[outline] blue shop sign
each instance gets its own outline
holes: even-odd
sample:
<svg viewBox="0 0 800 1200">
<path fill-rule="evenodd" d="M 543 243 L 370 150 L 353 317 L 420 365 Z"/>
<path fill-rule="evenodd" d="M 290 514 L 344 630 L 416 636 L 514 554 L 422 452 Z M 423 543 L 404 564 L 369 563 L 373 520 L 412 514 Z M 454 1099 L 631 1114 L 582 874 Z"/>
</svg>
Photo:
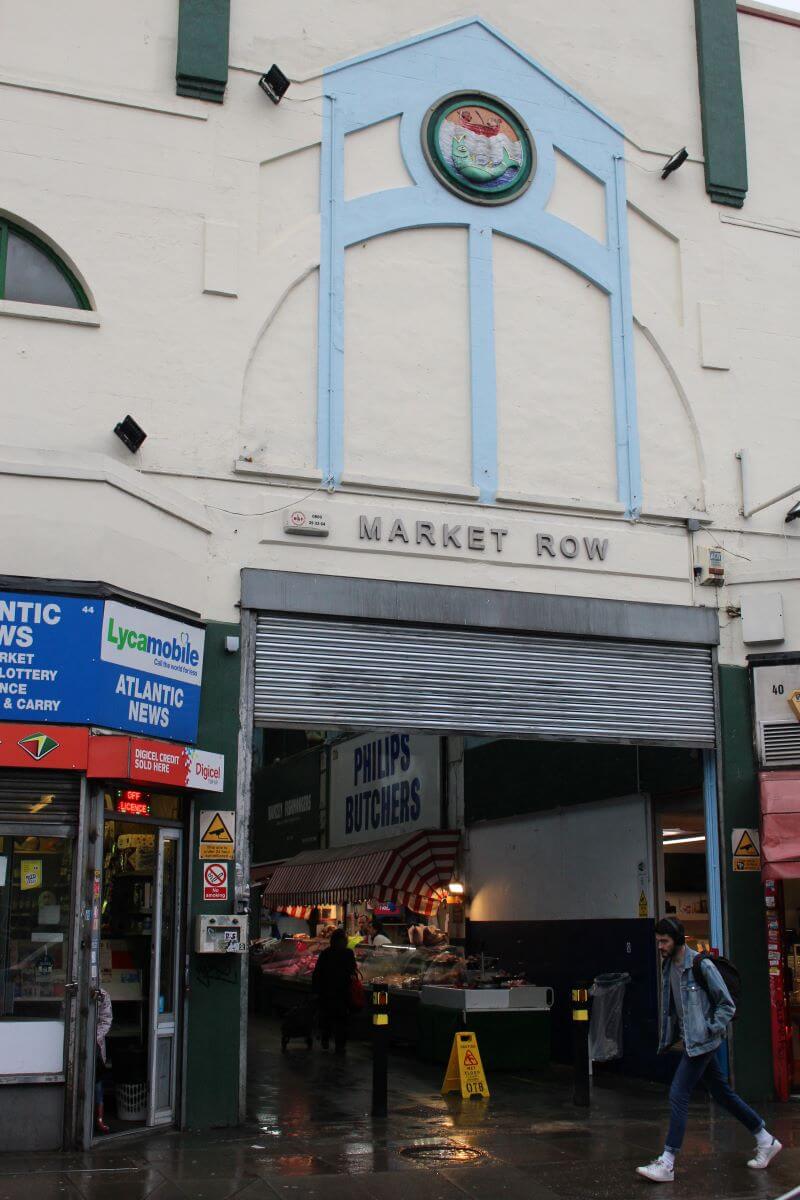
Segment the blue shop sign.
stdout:
<svg viewBox="0 0 800 1200">
<path fill-rule="evenodd" d="M 0 720 L 89 724 L 187 742 L 196 740 L 204 650 L 204 630 L 114 600 L 18 593 L 0 593 Z"/>
</svg>

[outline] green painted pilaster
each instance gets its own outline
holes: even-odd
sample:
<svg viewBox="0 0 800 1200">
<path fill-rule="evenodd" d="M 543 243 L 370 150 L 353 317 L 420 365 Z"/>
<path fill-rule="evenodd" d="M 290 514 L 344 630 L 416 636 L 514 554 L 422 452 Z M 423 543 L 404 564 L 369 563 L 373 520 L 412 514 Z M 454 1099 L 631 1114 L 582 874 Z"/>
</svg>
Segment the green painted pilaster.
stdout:
<svg viewBox="0 0 800 1200">
<path fill-rule="evenodd" d="M 189 973 L 186 1099 L 186 1124 L 190 1129 L 236 1125 L 238 1121 L 241 962 L 238 956 L 196 955 L 193 950 L 196 915 L 205 911 L 234 912 L 234 862 L 229 863 L 229 904 L 202 904 L 202 864 L 199 859 L 199 833 L 195 819 L 193 841 L 189 848 L 192 898 L 188 935 Z M 193 801 L 199 811 L 205 808 L 236 810 L 237 746 L 239 723 L 240 655 L 225 652 L 225 636 L 239 636 L 238 624 L 211 623 L 207 626 L 198 736 L 198 747 L 225 755 L 224 793 L 204 793 Z"/>
<path fill-rule="evenodd" d="M 731 835 L 735 827 L 759 827 L 759 801 L 748 673 L 746 668 L 723 665 L 720 669 L 721 745 L 723 789 L 722 844 L 729 938 L 728 955 L 740 970 L 744 982 L 739 1014 L 734 1025 L 734 1060 L 737 1091 L 755 1102 L 773 1096 L 771 1057 L 768 967 L 763 908 L 763 890 L 759 873 L 734 873 L 732 867 Z"/>
<path fill-rule="evenodd" d="M 739 208 L 743 206 L 748 186 L 744 111 L 736 0 L 695 0 L 695 19 L 705 167 L 706 189 L 713 202 Z"/>
<path fill-rule="evenodd" d="M 177 94 L 222 103 L 228 78 L 228 65 L 230 10 L 230 0 L 180 0 L 176 78 L 177 82 Z"/>
</svg>

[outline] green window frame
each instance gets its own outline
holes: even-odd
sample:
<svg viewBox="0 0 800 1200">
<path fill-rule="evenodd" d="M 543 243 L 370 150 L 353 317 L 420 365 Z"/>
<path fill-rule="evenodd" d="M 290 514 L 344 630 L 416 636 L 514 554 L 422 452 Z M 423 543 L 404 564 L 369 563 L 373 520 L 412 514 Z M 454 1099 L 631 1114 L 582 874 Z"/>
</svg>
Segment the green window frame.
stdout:
<svg viewBox="0 0 800 1200">
<path fill-rule="evenodd" d="M 91 305 L 84 289 L 75 274 L 49 245 L 30 231 L 8 220 L 0 218 L 0 300 L 5 300 L 6 271 L 9 233 L 27 242 L 45 255 L 65 279 L 76 300 L 76 307 L 85 310 L 91 310 Z M 40 303 L 47 307 L 47 302 L 34 300 L 29 303 Z"/>
</svg>

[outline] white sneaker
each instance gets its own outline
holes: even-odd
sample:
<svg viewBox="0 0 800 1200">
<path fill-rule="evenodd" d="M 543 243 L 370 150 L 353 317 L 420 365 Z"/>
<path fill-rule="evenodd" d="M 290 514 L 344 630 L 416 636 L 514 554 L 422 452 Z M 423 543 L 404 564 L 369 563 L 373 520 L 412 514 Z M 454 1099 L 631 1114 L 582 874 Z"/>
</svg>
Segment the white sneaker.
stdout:
<svg viewBox="0 0 800 1200">
<path fill-rule="evenodd" d="M 755 1157 L 748 1161 L 747 1166 L 753 1169 L 760 1170 L 765 1169 L 782 1149 L 782 1145 L 777 1139 L 773 1138 L 772 1142 L 765 1146 L 757 1146 Z"/>
<path fill-rule="evenodd" d="M 637 1173 L 653 1182 L 674 1182 L 674 1167 L 670 1166 L 660 1157 L 649 1165 L 636 1168 Z"/>
</svg>

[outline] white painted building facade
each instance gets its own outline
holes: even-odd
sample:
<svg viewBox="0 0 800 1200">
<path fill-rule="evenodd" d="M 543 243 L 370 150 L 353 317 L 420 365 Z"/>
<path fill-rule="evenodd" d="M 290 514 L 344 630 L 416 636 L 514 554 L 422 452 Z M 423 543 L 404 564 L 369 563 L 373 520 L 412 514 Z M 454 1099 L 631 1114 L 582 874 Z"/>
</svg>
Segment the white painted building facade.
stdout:
<svg viewBox="0 0 800 1200">
<path fill-rule="evenodd" d="M 342 308 L 331 336 L 340 373 L 335 457 L 319 451 L 327 401 L 319 365 L 319 271 L 330 214 L 319 212 L 326 97 L 360 79 L 357 72 L 330 74 L 330 65 L 465 17 L 453 4 L 423 9 L 337 5 L 336 17 L 283 15 L 276 29 L 256 5 L 239 2 L 232 16 L 229 87 L 221 107 L 173 95 L 177 12 L 164 4 L 139 5 L 108 23 L 99 9 L 75 14 L 55 3 L 7 16 L 1 82 L 5 126 L 3 214 L 54 246 L 84 284 L 92 311 L 68 312 L 6 300 L 0 306 L 4 385 L 3 560 L 8 575 L 105 579 L 220 620 L 234 619 L 242 565 L 721 608 L 723 662 L 743 662 L 742 621 L 724 611 L 765 593 L 781 593 L 785 634 L 768 648 L 794 648 L 800 620 L 795 526 L 783 524 L 790 500 L 743 519 L 738 450 L 747 451 L 751 506 L 797 484 L 794 405 L 798 152 L 791 136 L 798 102 L 791 71 L 800 29 L 752 15 L 739 15 L 750 184 L 744 209 L 721 208 L 705 197 L 693 14 L 687 0 L 654 13 L 632 3 L 498 10 L 487 13 L 497 31 L 552 75 L 555 139 L 572 109 L 606 115 L 596 128 L 622 130 L 614 155 L 624 189 L 631 286 L 630 417 L 637 422 L 642 496 L 631 519 L 617 468 L 611 302 L 602 288 L 540 249 L 495 232 L 476 287 L 494 293 L 469 325 L 476 242 L 465 227 L 415 226 L 355 242 L 342 251 Z M 375 193 L 444 190 L 434 178 L 413 178 L 401 151 L 399 115 L 346 136 L 334 221 Z M 603 185 L 556 143 L 547 188 L 536 191 L 542 214 L 603 245 L 609 216 Z M 284 513 L 296 507 L 325 514 L 330 536 L 305 540 L 284 534 Z M 725 588 L 696 587 L 692 570 L 696 550 L 723 547 Z M 269 58 L 298 81 L 275 109 L 256 85 Z M 113 426 L 129 411 L 149 435 L 135 458 L 113 435 Z M 477 23 L 461 39 L 475 48 L 474 67 L 502 42 Z M 476 430 L 492 476 L 487 486 L 473 460 L 473 406 L 493 427 Z M 660 167 L 685 143 L 690 161 L 663 182 Z M 361 536 L 360 517 L 383 523 L 381 539 Z M 422 79 L 410 91 L 426 99 L 437 91 Z M 544 75 L 508 50 L 530 79 Z M 442 545 L 444 525 L 462 532 Z M 391 60 L 371 59 L 373 76 Z"/>
</svg>

